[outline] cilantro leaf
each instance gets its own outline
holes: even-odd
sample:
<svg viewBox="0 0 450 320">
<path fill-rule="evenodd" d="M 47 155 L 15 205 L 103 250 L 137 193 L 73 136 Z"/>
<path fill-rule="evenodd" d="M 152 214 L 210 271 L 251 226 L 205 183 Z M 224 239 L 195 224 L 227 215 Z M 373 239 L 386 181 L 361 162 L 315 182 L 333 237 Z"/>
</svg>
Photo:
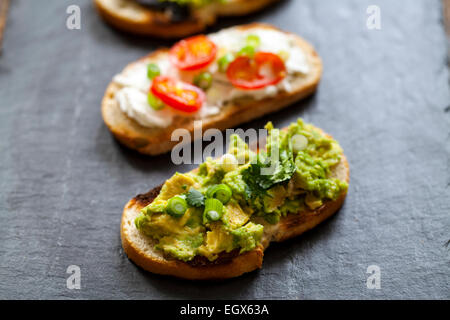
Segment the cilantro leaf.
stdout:
<svg viewBox="0 0 450 320">
<path fill-rule="evenodd" d="M 202 193 L 197 190 L 192 188 L 189 191 L 186 195 L 186 200 L 189 206 L 194 207 L 199 207 L 204 206 L 205 197 L 204 197 Z"/>
<path fill-rule="evenodd" d="M 286 150 L 282 150 L 280 154 L 279 160 L 272 164 L 272 161 L 263 154 L 258 155 L 256 163 L 251 164 L 249 167 L 242 171 L 242 176 L 247 185 L 245 192 L 246 200 L 254 199 L 258 197 L 262 197 L 267 194 L 267 190 L 277 184 L 290 180 L 296 169 L 292 154 Z M 272 167 L 274 169 L 271 174 L 263 174 L 262 169 L 268 169 Z"/>
</svg>

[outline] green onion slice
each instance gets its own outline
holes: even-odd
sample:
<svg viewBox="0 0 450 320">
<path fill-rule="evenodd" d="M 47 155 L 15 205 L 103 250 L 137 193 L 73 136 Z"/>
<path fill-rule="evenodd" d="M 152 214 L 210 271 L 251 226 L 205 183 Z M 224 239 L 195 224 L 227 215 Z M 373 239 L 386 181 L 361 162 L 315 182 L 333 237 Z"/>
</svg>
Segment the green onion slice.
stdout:
<svg viewBox="0 0 450 320">
<path fill-rule="evenodd" d="M 209 198 L 214 198 L 218 200 L 223 204 L 227 204 L 231 198 L 232 194 L 232 190 L 227 185 L 223 184 L 218 184 L 220 185 L 216 185 L 212 186 L 207 190 L 206 195 Z"/>
<path fill-rule="evenodd" d="M 167 202 L 166 211 L 168 214 L 172 216 L 177 218 L 182 217 L 185 213 L 188 207 L 186 200 L 183 197 L 179 196 L 174 196 Z"/>
<path fill-rule="evenodd" d="M 228 66 L 235 58 L 233 54 L 229 52 L 220 58 L 217 61 L 220 73 L 221 72 L 226 72 Z"/>
<path fill-rule="evenodd" d="M 223 213 L 223 204 L 217 199 L 213 198 L 209 198 L 205 200 L 205 206 L 204 215 L 208 221 L 218 221 L 221 217 Z"/>
<path fill-rule="evenodd" d="M 150 92 L 148 94 L 148 103 L 152 109 L 156 110 L 160 110 L 164 108 L 165 104 L 158 98 L 155 96 Z"/>
<path fill-rule="evenodd" d="M 299 152 L 307 148 L 308 143 L 308 139 L 304 136 L 300 134 L 295 134 L 291 139 L 294 153 L 295 152 Z"/>
<path fill-rule="evenodd" d="M 147 65 L 147 77 L 151 80 L 153 80 L 155 77 L 160 75 L 160 69 L 157 64 L 153 63 L 151 63 Z"/>
<path fill-rule="evenodd" d="M 255 47 L 247 45 L 248 46 L 243 47 L 238 53 L 238 55 L 243 56 L 241 55 L 247 56 L 251 58 L 254 56 L 256 50 Z"/>
<path fill-rule="evenodd" d="M 206 90 L 210 88 L 212 84 L 213 80 L 212 75 L 208 72 L 202 72 L 194 77 L 194 79 L 193 84 L 198 87 L 204 90 Z"/>
<path fill-rule="evenodd" d="M 246 45 L 249 46 L 253 47 L 255 48 L 260 46 L 260 37 L 254 34 L 251 34 L 247 36 L 246 41 Z"/>
</svg>

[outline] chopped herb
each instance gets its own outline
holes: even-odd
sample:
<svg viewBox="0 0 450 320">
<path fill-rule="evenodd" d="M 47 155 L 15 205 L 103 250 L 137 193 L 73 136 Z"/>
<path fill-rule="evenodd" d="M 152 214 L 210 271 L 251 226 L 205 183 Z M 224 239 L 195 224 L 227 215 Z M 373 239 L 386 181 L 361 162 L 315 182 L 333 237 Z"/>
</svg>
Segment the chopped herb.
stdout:
<svg viewBox="0 0 450 320">
<path fill-rule="evenodd" d="M 205 198 L 202 193 L 195 189 L 191 189 L 187 194 L 186 196 L 186 200 L 189 206 L 194 207 L 200 207 L 204 205 Z"/>
</svg>

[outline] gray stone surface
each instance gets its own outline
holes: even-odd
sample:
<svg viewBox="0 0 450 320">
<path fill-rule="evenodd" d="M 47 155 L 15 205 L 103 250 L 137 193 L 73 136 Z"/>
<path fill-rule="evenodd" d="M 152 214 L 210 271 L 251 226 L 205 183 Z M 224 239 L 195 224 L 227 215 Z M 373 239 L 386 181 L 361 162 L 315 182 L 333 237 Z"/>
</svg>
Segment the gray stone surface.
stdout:
<svg viewBox="0 0 450 320">
<path fill-rule="evenodd" d="M 450 238 L 449 168 L 450 110 L 449 74 L 446 59 L 446 38 L 442 27 L 441 5 L 438 0 L 393 1 L 385 0 L 351 0 L 345 1 L 289 0 L 248 18 L 228 19 L 212 29 L 249 21 L 265 21 L 302 35 L 314 44 L 324 61 L 323 80 L 316 95 L 285 110 L 243 126 L 260 128 L 269 118 L 280 127 L 300 116 L 332 133 L 343 145 L 351 165 L 351 181 L 348 199 L 343 208 L 335 217 L 300 238 L 271 246 L 266 253 L 263 269 L 233 280 L 216 283 L 188 282 L 146 273 L 127 260 L 120 246 L 119 225 L 123 205 L 133 196 L 159 184 L 176 171 L 188 170 L 189 166 L 173 166 L 168 155 L 151 158 L 141 156 L 118 145 L 102 122 L 100 111 L 100 101 L 107 83 L 125 65 L 166 42 L 129 36 L 111 29 L 100 20 L 89 1 L 34 1 L 12 0 L 0 66 L 0 298 L 79 299 L 91 298 L 144 299 L 173 298 L 382 299 L 450 298 L 450 248 L 444 246 Z M 82 9 L 82 31 L 68 30 L 65 26 L 67 6 L 76 2 Z M 366 9 L 371 3 L 381 7 L 382 30 L 368 30 Z M 70 265 L 81 266 L 81 290 L 66 289 L 66 268 Z M 381 290 L 366 289 L 367 267 L 373 264 L 381 267 Z"/>
</svg>

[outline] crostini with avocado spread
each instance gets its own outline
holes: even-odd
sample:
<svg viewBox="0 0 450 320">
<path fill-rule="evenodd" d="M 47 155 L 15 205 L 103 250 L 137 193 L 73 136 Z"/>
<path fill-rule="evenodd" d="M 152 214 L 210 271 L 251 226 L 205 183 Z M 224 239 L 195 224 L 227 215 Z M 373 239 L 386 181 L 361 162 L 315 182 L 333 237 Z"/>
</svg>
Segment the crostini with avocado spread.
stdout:
<svg viewBox="0 0 450 320">
<path fill-rule="evenodd" d="M 231 136 L 229 152 L 217 159 L 209 158 L 196 169 L 186 173 L 177 173 L 161 186 L 145 194 L 133 198 L 125 207 L 122 218 L 121 234 L 123 247 L 129 258 L 148 271 L 192 279 L 213 279 L 234 277 L 261 267 L 264 249 L 273 241 L 282 241 L 302 233 L 329 217 L 339 209 L 346 197 L 349 180 L 348 163 L 338 142 L 318 128 L 299 119 L 283 130 L 275 129 L 271 123 L 266 124 L 268 135 L 265 149 L 256 153 L 237 135 Z"/>
</svg>

